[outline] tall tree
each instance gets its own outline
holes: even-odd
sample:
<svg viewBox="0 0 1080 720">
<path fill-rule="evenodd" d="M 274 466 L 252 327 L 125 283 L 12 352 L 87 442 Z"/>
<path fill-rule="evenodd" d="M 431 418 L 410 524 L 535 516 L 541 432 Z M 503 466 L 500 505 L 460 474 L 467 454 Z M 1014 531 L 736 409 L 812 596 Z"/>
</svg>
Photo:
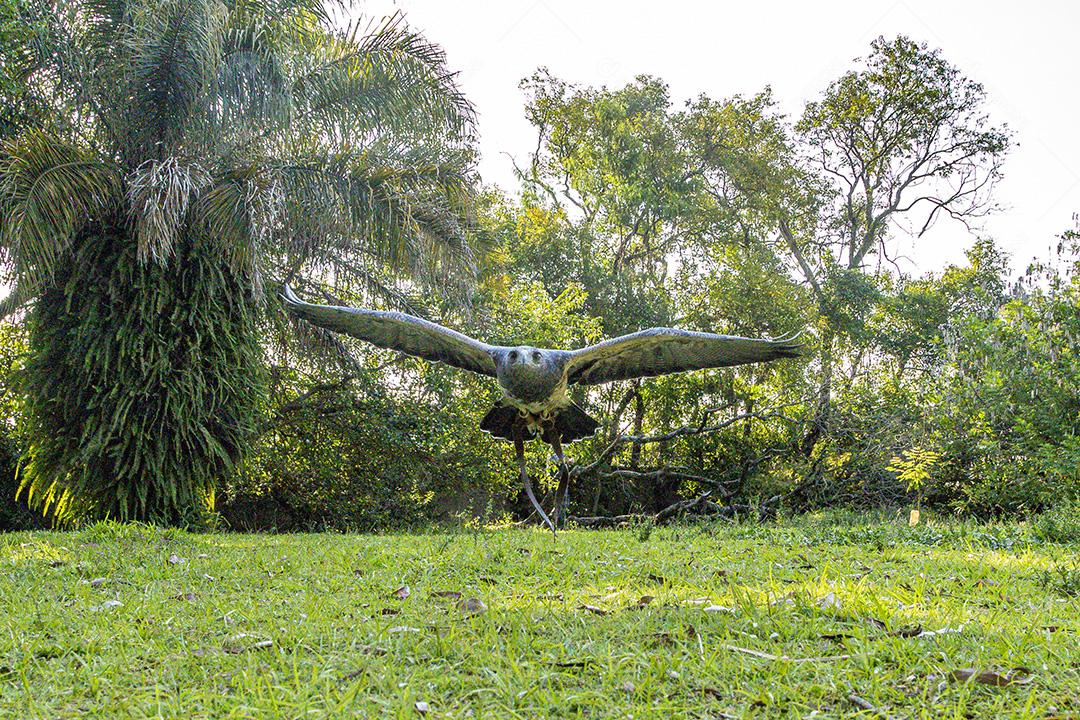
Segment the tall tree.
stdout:
<svg viewBox="0 0 1080 720">
<path fill-rule="evenodd" d="M 470 193 L 469 168 L 472 112 L 446 68 L 444 54 L 396 17 L 377 25 L 336 30 L 327 3 L 317 0 L 36 0 L 30 4 L 47 22 L 41 34 L 41 59 L 29 83 L 48 103 L 48 113 L 0 151 L 0 244 L 10 280 L 17 282 L 9 308 L 32 299 L 26 391 L 32 434 L 23 483 L 34 504 L 62 520 L 106 516 L 182 523 L 201 514 L 216 484 L 243 454 L 260 400 L 261 314 L 267 303 L 264 282 L 313 273 L 344 285 L 392 294 L 396 272 L 421 283 L 461 277 L 472 263 L 463 220 Z"/>
<path fill-rule="evenodd" d="M 520 173 L 526 187 L 519 216 L 510 222 L 507 251 L 519 271 L 541 280 L 552 295 L 577 282 L 589 293 L 582 309 L 601 320 L 607 333 L 628 332 L 655 325 L 675 324 L 693 329 L 753 335 L 779 335 L 804 324 L 805 301 L 768 239 L 776 234 L 777 211 L 803 202 L 800 193 L 783 194 L 796 184 L 791 170 L 793 157 L 782 123 L 769 113 L 769 95 L 718 102 L 702 97 L 683 110 L 673 109 L 666 84 L 645 75 L 621 88 L 586 88 L 570 85 L 542 72 L 523 83 L 530 95 L 527 113 L 540 135 L 532 163 Z M 710 466 L 706 472 L 740 483 L 755 469 L 767 470 L 760 449 L 787 434 L 785 425 L 752 438 L 746 427 L 731 428 L 724 416 L 756 416 L 789 399 L 774 391 L 794 365 L 729 371 L 610 386 L 592 393 L 590 399 L 608 422 L 604 435 L 577 451 L 599 457 L 583 479 L 598 481 L 593 506 L 620 507 L 630 497 L 663 508 L 690 477 L 685 468 Z M 637 437 L 658 433 L 660 440 L 612 445 L 620 431 Z M 644 488 L 633 479 L 652 479 Z"/>
<path fill-rule="evenodd" d="M 921 236 L 942 216 L 968 225 L 993 209 L 993 193 L 1009 144 L 1009 129 L 991 125 L 985 109 L 985 89 L 942 58 L 941 52 L 903 37 L 874 40 L 864 68 L 848 72 L 829 85 L 819 101 L 809 103 L 796 127 L 809 169 L 823 181 L 820 221 L 810 224 L 780 223 L 781 233 L 794 264 L 815 294 L 824 322 L 821 334 L 821 377 L 814 420 L 803 447 L 809 452 L 826 427 L 837 359 L 835 345 L 838 335 L 850 331 L 850 318 L 863 315 L 876 294 L 869 276 L 871 261 L 894 262 L 893 228 L 899 224 Z"/>
</svg>

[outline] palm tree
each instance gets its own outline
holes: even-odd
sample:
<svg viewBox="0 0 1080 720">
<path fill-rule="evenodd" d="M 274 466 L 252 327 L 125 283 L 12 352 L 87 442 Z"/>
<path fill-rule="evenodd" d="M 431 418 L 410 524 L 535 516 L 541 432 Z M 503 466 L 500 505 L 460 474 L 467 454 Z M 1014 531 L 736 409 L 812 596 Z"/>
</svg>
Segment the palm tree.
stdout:
<svg viewBox="0 0 1080 720">
<path fill-rule="evenodd" d="M 275 284 L 299 274 L 332 280 L 336 286 L 391 294 L 399 277 L 419 287 L 464 275 L 471 265 L 466 219 L 473 113 L 446 67 L 444 55 L 396 16 L 375 25 L 335 30 L 334 17 L 348 8 L 316 0 L 34 0 L 29 3 L 41 32 L 34 42 L 31 92 L 48 110 L 42 122 L 0 146 L 0 252 L 13 291 L 3 306 L 7 313 L 26 304 L 32 353 L 25 372 L 26 409 L 33 439 L 24 464 L 22 486 L 32 504 L 61 521 L 106 517 L 176 523 L 197 519 L 212 500 L 215 482 L 236 466 L 259 412 L 265 351 L 260 339 L 276 305 Z"/>
</svg>

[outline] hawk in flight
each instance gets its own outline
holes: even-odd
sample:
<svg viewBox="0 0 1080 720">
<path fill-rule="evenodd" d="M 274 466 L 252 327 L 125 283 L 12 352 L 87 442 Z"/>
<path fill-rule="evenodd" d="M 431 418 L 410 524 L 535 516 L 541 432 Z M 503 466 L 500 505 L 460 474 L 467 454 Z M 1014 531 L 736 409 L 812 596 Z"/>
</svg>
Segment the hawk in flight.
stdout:
<svg viewBox="0 0 1080 720">
<path fill-rule="evenodd" d="M 493 346 L 429 321 L 402 313 L 304 303 L 286 285 L 282 295 L 290 312 L 320 327 L 355 337 L 378 346 L 496 378 L 505 395 L 481 420 L 481 428 L 496 437 L 513 441 L 526 494 L 544 522 L 554 530 L 555 526 L 536 499 L 525 467 L 524 442 L 538 436 L 552 447 L 561 468 L 554 513 L 558 521 L 565 510 L 569 476 L 561 445 L 594 435 L 600 424 L 569 399 L 566 391 L 571 384 L 588 385 L 695 370 L 755 363 L 798 356 L 800 347 L 793 338 L 757 339 L 665 328 L 653 328 L 615 338 L 572 351 L 521 346 Z"/>
</svg>

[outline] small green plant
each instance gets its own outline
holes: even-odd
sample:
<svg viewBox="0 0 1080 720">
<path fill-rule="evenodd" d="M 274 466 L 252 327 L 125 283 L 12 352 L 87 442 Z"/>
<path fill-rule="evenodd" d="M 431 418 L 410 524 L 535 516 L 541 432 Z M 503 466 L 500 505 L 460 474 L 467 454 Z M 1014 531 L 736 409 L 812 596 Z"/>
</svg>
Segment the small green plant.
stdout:
<svg viewBox="0 0 1080 720">
<path fill-rule="evenodd" d="M 908 492 L 916 492 L 916 510 L 921 509 L 922 490 L 927 481 L 932 477 L 932 473 L 941 456 L 938 452 L 921 448 L 912 448 L 903 452 L 901 456 L 894 456 L 887 469 L 895 474 L 898 480 L 906 485 Z"/>
<path fill-rule="evenodd" d="M 1045 542 L 1067 543 L 1080 541 L 1080 506 L 1068 506 L 1061 508 L 1056 508 L 1039 515 L 1032 525 L 1033 531 L 1036 537 Z"/>
<path fill-rule="evenodd" d="M 639 542 L 644 543 L 648 541 L 652 535 L 653 531 L 655 528 L 655 524 L 651 519 L 643 522 L 636 528 L 636 537 Z"/>
<path fill-rule="evenodd" d="M 1071 566 L 1061 564 L 1039 572 L 1035 575 L 1035 579 L 1039 586 L 1048 591 L 1066 597 L 1080 597 L 1080 564 L 1073 562 Z"/>
</svg>

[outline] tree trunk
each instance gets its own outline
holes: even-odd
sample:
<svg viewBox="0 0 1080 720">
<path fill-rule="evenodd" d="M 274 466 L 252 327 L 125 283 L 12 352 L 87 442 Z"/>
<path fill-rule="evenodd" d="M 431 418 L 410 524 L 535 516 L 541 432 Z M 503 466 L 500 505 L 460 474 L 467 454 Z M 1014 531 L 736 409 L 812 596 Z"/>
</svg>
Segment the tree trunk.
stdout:
<svg viewBox="0 0 1080 720">
<path fill-rule="evenodd" d="M 806 457 L 810 457 L 818 441 L 827 434 L 831 408 L 831 397 L 832 381 L 835 370 L 834 350 L 835 338 L 835 331 L 827 326 L 821 337 L 821 353 L 822 363 L 821 376 L 818 387 L 814 411 L 809 427 L 801 445 L 801 452 Z"/>
<path fill-rule="evenodd" d="M 635 381 L 634 398 L 634 404 L 635 412 L 632 435 L 637 436 L 642 436 L 643 423 L 645 411 L 644 401 L 640 393 L 640 383 Z M 631 469 L 637 470 L 640 464 L 642 445 L 636 442 L 631 449 L 630 464 Z"/>
</svg>

